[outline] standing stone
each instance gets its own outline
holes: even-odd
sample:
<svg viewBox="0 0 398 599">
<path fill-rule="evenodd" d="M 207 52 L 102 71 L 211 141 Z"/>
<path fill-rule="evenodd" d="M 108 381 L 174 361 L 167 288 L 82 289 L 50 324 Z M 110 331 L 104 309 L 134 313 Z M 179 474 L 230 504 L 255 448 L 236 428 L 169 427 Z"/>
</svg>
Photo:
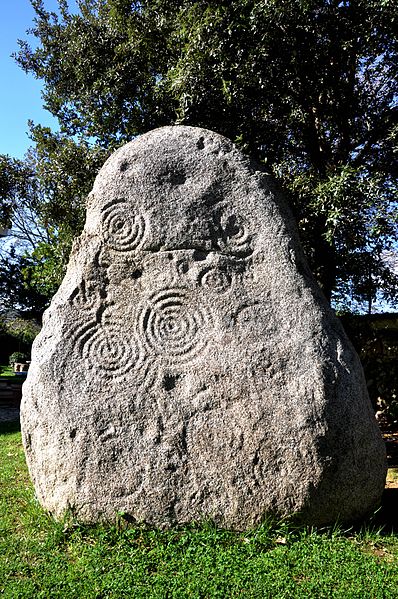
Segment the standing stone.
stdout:
<svg viewBox="0 0 398 599">
<path fill-rule="evenodd" d="M 265 173 L 241 154 L 229 140 L 207 130 L 178 126 L 158 129 L 140 137 L 115 152 L 100 171 L 89 197 L 85 230 L 74 245 L 66 276 L 44 317 L 44 328 L 35 342 L 22 405 L 23 440 L 30 471 L 40 503 L 57 518 L 69 511 L 82 521 L 112 520 L 118 511 L 154 526 L 168 526 L 211 518 L 220 526 L 243 529 L 259 523 L 266 514 L 285 515 L 300 513 L 303 520 L 317 525 L 358 519 L 376 506 L 383 492 L 386 470 L 385 449 L 371 409 L 359 360 L 340 325 L 322 295 L 306 265 L 291 216 Z"/>
</svg>

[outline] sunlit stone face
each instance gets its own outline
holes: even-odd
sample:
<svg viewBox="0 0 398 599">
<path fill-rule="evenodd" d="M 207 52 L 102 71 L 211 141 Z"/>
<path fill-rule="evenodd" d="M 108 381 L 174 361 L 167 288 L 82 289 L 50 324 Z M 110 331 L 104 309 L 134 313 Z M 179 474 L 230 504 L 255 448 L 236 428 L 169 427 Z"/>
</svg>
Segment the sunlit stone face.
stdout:
<svg viewBox="0 0 398 599">
<path fill-rule="evenodd" d="M 118 150 L 101 169 L 89 198 L 85 230 L 74 246 L 66 276 L 45 317 L 44 327 L 35 344 L 22 407 L 23 442 L 39 501 L 57 517 L 71 510 L 82 521 L 111 520 L 118 511 L 155 526 L 168 526 L 211 518 L 221 525 L 239 529 L 258 523 L 267 514 L 287 515 L 300 511 L 304 520 L 316 524 L 359 517 L 376 504 L 384 487 L 385 453 L 371 410 L 358 359 L 308 271 L 290 214 L 265 173 L 242 155 L 229 141 L 212 132 L 188 127 L 165 127 L 142 136 Z"/>
</svg>

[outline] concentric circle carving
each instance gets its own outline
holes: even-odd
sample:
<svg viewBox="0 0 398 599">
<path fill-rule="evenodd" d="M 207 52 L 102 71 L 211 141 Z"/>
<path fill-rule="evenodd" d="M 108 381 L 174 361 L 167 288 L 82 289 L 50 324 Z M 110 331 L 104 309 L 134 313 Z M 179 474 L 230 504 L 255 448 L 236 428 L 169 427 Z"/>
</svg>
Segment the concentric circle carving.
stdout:
<svg viewBox="0 0 398 599">
<path fill-rule="evenodd" d="M 121 200 L 120 202 L 109 204 L 103 211 L 102 216 L 102 235 L 106 243 L 113 249 L 120 252 L 133 251 L 137 249 L 142 243 L 145 237 L 146 231 L 146 222 L 142 215 L 132 213 L 131 206 Z"/>
<path fill-rule="evenodd" d="M 85 327 L 76 333 L 76 343 L 80 354 L 87 362 L 90 368 L 93 368 L 96 372 L 112 376 L 119 376 L 125 374 L 131 369 L 139 367 L 141 360 L 139 348 L 133 343 L 120 328 L 114 325 L 96 324 L 92 324 Z"/>
<path fill-rule="evenodd" d="M 250 245 L 251 241 L 251 236 L 247 230 L 242 218 L 236 215 L 231 215 L 222 219 L 222 224 L 225 238 L 224 241 L 225 245 L 232 253 L 245 254 L 251 251 Z"/>
<path fill-rule="evenodd" d="M 206 289 L 212 292 L 223 293 L 229 289 L 231 285 L 232 281 L 231 276 L 227 273 L 215 267 L 211 267 L 206 269 L 200 273 L 199 278 L 199 284 Z"/>
<path fill-rule="evenodd" d="M 202 352 L 208 341 L 208 330 L 211 320 L 211 316 L 209 310 L 198 304 L 193 304 L 188 295 L 187 290 L 180 288 L 171 288 L 162 290 L 152 295 L 140 309 L 138 320 L 138 331 L 143 343 L 155 353 L 165 358 L 169 357 L 175 361 L 183 362 L 192 360 Z"/>
</svg>

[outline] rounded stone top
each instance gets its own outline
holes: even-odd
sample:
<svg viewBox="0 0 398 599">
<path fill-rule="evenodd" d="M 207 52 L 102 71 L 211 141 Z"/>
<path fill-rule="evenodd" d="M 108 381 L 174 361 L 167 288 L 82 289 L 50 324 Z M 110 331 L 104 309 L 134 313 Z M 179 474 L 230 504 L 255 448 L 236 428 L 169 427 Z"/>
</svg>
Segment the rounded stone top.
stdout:
<svg viewBox="0 0 398 599">
<path fill-rule="evenodd" d="M 279 216 L 281 209 L 274 210 L 279 201 L 277 195 L 271 192 L 272 183 L 260 165 L 254 163 L 237 149 L 231 141 L 216 133 L 204 129 L 185 126 L 169 126 L 154 130 L 139 137 L 117 150 L 106 162 L 96 178 L 92 192 L 89 197 L 85 231 L 95 234 L 102 229 L 117 231 L 115 245 L 131 249 L 158 250 L 195 248 L 199 250 L 224 252 L 243 256 L 253 252 L 261 237 L 260 233 L 263 228 L 285 228 L 286 220 L 291 223 L 290 215 L 283 221 Z"/>
</svg>

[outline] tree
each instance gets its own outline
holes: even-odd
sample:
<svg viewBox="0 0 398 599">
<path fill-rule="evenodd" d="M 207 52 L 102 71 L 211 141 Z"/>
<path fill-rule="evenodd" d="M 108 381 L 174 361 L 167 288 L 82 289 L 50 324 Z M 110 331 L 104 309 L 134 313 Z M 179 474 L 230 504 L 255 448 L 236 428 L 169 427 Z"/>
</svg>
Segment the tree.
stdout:
<svg viewBox="0 0 398 599">
<path fill-rule="evenodd" d="M 42 243 L 50 243 L 50 237 L 47 231 L 39 224 L 37 214 L 40 203 L 35 174 L 28 163 L 5 156 L 0 156 L 0 226 L 6 233 L 11 226 L 13 235 L 0 238 L 0 315 L 6 310 L 20 310 L 30 317 L 38 318 L 46 306 L 46 298 L 30 284 L 29 270 L 34 263 L 26 256 L 34 251 Z"/>
<path fill-rule="evenodd" d="M 80 14 L 69 14 L 67 0 L 59 0 L 60 16 L 47 11 L 42 0 L 31 0 L 37 14 L 33 32 L 39 45 L 35 50 L 22 41 L 17 59 L 22 68 L 44 81 L 44 105 L 58 118 L 62 131 L 55 144 L 71 144 L 73 137 L 106 153 L 135 136 L 157 126 L 178 123 L 208 127 L 234 140 L 245 151 L 263 161 L 284 187 L 296 216 L 311 265 L 327 296 L 338 300 L 347 289 L 370 304 L 380 290 L 389 300 L 398 297 L 398 279 L 383 259 L 384 252 L 392 250 L 397 231 L 397 195 L 398 83 L 398 5 L 392 0 L 178 0 L 171 2 L 163 0 L 79 0 Z M 97 165 L 96 160 L 87 163 L 86 172 L 93 172 Z M 62 165 L 71 176 L 70 164 Z M 83 177 L 83 189 L 90 176 Z"/>
<path fill-rule="evenodd" d="M 39 320 L 48 303 L 48 296 L 36 290 L 29 277 L 33 269 L 33 262 L 17 253 L 13 247 L 7 254 L 0 256 L 0 315 L 10 310 L 18 311 L 22 316 L 32 319 Z"/>
<path fill-rule="evenodd" d="M 34 173 L 29 167 L 29 165 L 20 160 L 11 158 L 10 156 L 0 155 L 0 196 L 1 200 L 0 207 L 0 225 L 6 229 L 11 227 L 12 221 L 16 222 L 15 217 L 15 209 L 20 198 L 25 198 L 30 197 L 33 201 L 36 196 L 36 189 Z"/>
<path fill-rule="evenodd" d="M 5 302 L 5 295 L 9 294 L 9 303 L 24 299 L 21 307 L 29 307 L 28 290 L 36 302 L 39 297 L 50 298 L 60 284 L 68 259 L 73 239 L 81 230 L 84 222 L 86 197 L 91 189 L 96 172 L 104 161 L 106 153 L 84 141 L 79 143 L 68 137 L 52 133 L 50 129 L 31 125 L 31 134 L 34 144 L 23 161 L 0 156 L 0 182 L 5 181 L 1 188 L 2 224 L 11 227 L 2 251 L 0 246 L 0 267 L 3 278 L 3 292 L 0 297 Z"/>
</svg>

